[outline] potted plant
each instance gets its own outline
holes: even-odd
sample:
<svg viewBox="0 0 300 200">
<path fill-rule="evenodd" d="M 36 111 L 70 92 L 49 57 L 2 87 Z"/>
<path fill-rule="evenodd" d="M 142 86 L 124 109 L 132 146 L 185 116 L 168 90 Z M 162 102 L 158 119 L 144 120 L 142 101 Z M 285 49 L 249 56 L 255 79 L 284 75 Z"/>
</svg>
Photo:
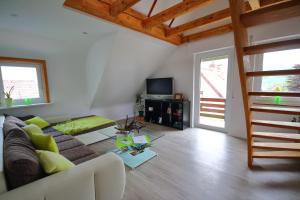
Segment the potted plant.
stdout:
<svg viewBox="0 0 300 200">
<path fill-rule="evenodd" d="M 136 108 L 138 112 L 140 117 L 143 117 L 144 115 L 144 105 L 142 100 L 142 96 L 141 94 L 137 94 L 136 97 Z"/>
<path fill-rule="evenodd" d="M 4 92 L 5 98 L 5 103 L 7 107 L 8 107 L 12 106 L 13 100 L 11 96 L 12 92 L 14 88 L 14 86 L 12 86 L 9 90 L 8 92 Z"/>
</svg>

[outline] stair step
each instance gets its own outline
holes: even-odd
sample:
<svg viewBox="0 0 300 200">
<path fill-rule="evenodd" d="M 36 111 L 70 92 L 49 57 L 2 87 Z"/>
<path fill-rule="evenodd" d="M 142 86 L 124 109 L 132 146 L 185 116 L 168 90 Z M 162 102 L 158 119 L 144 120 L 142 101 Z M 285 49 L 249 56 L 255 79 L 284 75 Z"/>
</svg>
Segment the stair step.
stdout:
<svg viewBox="0 0 300 200">
<path fill-rule="evenodd" d="M 262 92 L 252 91 L 254 92 L 249 92 L 247 93 L 251 96 L 280 96 L 295 97 L 300 97 L 300 92 L 293 92 L 295 91 L 291 92 Z"/>
<path fill-rule="evenodd" d="M 241 13 L 240 19 L 242 23 L 245 27 L 249 27 L 258 25 L 266 23 L 276 22 L 277 21 L 286 19 L 299 16 L 300 14 L 300 1 L 298 0 L 286 0 L 284 1 L 279 1 L 278 3 L 274 3 L 270 5 L 264 6 L 254 10 L 248 11 L 242 14 Z"/>
<path fill-rule="evenodd" d="M 290 133 L 277 133 L 273 132 L 275 133 L 269 132 L 253 132 L 252 136 L 256 138 L 262 138 L 271 139 L 275 139 L 289 141 L 300 142 L 300 134 L 294 133 L 296 134 Z"/>
<path fill-rule="evenodd" d="M 292 159 L 300 159 L 300 152 L 296 151 L 267 151 L 255 152 L 254 150 L 252 157 L 255 158 L 275 158 Z"/>
<path fill-rule="evenodd" d="M 274 76 L 291 75 L 300 75 L 300 69 L 291 69 L 289 70 L 278 70 L 262 71 L 258 71 L 248 72 L 247 71 L 246 76 L 250 77 L 263 76 Z"/>
<path fill-rule="evenodd" d="M 282 128 L 296 130 L 300 130 L 300 123 L 298 122 L 293 122 L 277 121 L 261 120 L 252 120 L 251 124 L 254 125 L 267 126 L 269 127 Z"/>
<path fill-rule="evenodd" d="M 300 115 L 300 106 L 299 108 L 293 107 L 286 107 L 270 106 L 253 106 L 249 109 L 252 111 L 259 112 L 274 113 L 281 114 L 285 114 Z"/>
<path fill-rule="evenodd" d="M 254 142 L 252 146 L 254 148 L 266 149 L 277 150 L 287 150 L 296 151 L 300 151 L 300 143 L 282 143 L 260 142 Z"/>
</svg>

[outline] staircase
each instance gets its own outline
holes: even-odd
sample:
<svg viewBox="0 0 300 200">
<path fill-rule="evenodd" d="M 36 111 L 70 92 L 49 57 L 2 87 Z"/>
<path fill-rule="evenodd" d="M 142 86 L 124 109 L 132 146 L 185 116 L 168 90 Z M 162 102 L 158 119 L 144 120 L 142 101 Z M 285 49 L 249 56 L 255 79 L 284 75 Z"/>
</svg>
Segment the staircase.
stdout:
<svg viewBox="0 0 300 200">
<path fill-rule="evenodd" d="M 243 0 L 230 0 L 230 6 L 232 22 L 234 33 L 235 45 L 241 85 L 245 114 L 247 133 L 248 159 L 248 164 L 249 168 L 253 168 L 253 159 L 262 158 L 293 159 L 300 159 L 300 134 L 294 133 L 289 133 L 288 130 L 296 130 L 300 131 L 300 122 L 276 121 L 254 119 L 253 112 L 262 113 L 267 113 L 296 116 L 300 114 L 300 107 L 278 106 L 261 105 L 253 104 L 251 100 L 255 96 L 270 96 L 268 97 L 279 96 L 295 98 L 300 99 L 300 91 L 290 92 L 275 92 L 253 91 L 249 83 L 255 77 L 271 76 L 290 75 L 300 75 L 300 69 L 287 70 L 259 71 L 247 72 L 245 67 L 248 64 L 249 56 L 269 52 L 292 49 L 300 48 L 300 39 L 295 39 L 251 46 L 248 41 L 247 28 L 261 24 L 273 22 L 298 16 L 300 16 L 300 0 L 284 0 L 265 7 L 261 7 L 255 10 L 244 12 Z M 266 128 L 279 129 L 280 133 L 270 131 L 268 132 L 257 132 L 252 129 L 257 126 L 262 126 Z"/>
</svg>

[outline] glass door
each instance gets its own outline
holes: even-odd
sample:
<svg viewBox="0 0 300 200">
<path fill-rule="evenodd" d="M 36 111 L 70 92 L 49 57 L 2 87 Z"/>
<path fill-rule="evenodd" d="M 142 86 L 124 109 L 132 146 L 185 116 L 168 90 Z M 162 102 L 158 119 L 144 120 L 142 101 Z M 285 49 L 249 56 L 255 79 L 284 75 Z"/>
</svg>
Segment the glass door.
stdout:
<svg viewBox="0 0 300 200">
<path fill-rule="evenodd" d="M 227 102 L 228 88 L 229 90 L 228 83 L 229 67 L 231 64 L 231 51 L 227 49 L 228 50 L 220 50 L 213 52 L 209 52 L 196 55 L 197 62 L 196 67 L 195 74 L 196 78 L 195 97 L 195 104 L 197 104 L 195 112 L 195 122 L 196 126 L 226 132 L 226 112 L 228 108 Z"/>
</svg>

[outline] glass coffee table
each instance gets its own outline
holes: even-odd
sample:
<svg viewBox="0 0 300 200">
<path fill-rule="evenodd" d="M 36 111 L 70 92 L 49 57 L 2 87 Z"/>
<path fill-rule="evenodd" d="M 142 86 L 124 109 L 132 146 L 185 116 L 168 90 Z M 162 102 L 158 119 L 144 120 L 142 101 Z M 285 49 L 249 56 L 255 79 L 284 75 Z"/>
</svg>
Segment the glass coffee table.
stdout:
<svg viewBox="0 0 300 200">
<path fill-rule="evenodd" d="M 137 167 L 151 159 L 156 156 L 157 156 L 156 152 L 155 152 L 150 149 L 151 143 L 151 139 L 149 135 L 140 135 L 136 136 L 133 134 L 130 134 L 126 135 L 118 135 L 115 139 L 115 144 L 117 148 L 113 149 L 112 152 L 113 152 L 119 156 L 123 161 L 125 165 L 132 169 L 133 169 Z"/>
</svg>

